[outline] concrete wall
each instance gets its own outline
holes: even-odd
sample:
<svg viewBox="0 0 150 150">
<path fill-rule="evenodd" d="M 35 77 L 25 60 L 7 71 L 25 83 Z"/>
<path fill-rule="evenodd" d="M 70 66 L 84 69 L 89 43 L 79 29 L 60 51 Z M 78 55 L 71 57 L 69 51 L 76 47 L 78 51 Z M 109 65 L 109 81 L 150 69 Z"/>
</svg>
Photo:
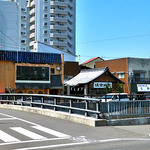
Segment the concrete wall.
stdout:
<svg viewBox="0 0 150 150">
<path fill-rule="evenodd" d="M 40 42 L 35 42 L 34 46 L 34 50 L 32 51 L 37 52 L 52 53 L 64 54 L 64 61 L 73 61 L 74 63 L 75 59 L 75 55 L 69 54 L 71 53 L 64 52 L 60 50 L 56 49 L 53 48 L 48 45 L 44 44 Z"/>
<path fill-rule="evenodd" d="M 5 50 L 18 50 L 19 48 L 19 34 L 18 27 L 19 29 L 18 15 L 19 9 L 18 11 L 17 3 L 13 2 L 5 1 L 0 1 L 0 49 Z"/>
<path fill-rule="evenodd" d="M 118 73 L 120 72 L 124 72 L 124 78 L 119 79 L 122 80 L 124 83 L 125 81 L 124 88 L 124 92 L 129 93 L 130 91 L 130 85 L 128 83 L 128 63 L 127 58 L 120 58 L 122 59 L 118 59 L 108 60 L 104 61 L 96 62 L 95 67 L 98 68 L 102 68 L 109 67 L 110 72 L 113 73 L 114 73 L 115 76 L 118 77 Z"/>
<path fill-rule="evenodd" d="M 150 59 L 135 58 L 128 58 L 128 65 L 129 63 L 128 67 L 128 71 L 131 72 L 137 71 L 141 72 L 145 72 L 145 78 L 150 78 L 149 74 L 150 72 Z"/>
</svg>

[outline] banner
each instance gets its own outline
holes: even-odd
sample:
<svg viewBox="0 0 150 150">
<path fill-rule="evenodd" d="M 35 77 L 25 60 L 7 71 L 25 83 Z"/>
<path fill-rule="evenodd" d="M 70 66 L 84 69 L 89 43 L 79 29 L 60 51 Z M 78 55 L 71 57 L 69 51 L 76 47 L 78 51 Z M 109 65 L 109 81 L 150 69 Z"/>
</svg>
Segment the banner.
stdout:
<svg viewBox="0 0 150 150">
<path fill-rule="evenodd" d="M 94 82 L 94 88 L 106 88 L 106 85 L 109 85 L 109 88 L 112 88 L 112 82 Z"/>
<path fill-rule="evenodd" d="M 150 92 L 150 84 L 137 84 L 137 88 L 138 92 Z"/>
</svg>

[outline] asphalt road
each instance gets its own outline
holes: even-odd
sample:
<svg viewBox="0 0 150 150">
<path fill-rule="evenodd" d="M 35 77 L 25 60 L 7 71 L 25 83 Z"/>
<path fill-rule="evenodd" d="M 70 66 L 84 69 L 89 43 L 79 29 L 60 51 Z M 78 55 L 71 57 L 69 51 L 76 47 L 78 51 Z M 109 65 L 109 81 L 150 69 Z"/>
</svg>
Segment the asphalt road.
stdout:
<svg viewBox="0 0 150 150">
<path fill-rule="evenodd" d="M 6 109 L 0 109 L 0 150 L 36 150 L 40 149 L 40 150 L 44 149 L 51 150 L 49 149 L 58 150 L 150 150 L 150 125 L 132 126 L 118 126 L 96 127 L 91 127 L 83 125 L 78 124 L 71 122 L 49 117 L 25 112 Z"/>
</svg>

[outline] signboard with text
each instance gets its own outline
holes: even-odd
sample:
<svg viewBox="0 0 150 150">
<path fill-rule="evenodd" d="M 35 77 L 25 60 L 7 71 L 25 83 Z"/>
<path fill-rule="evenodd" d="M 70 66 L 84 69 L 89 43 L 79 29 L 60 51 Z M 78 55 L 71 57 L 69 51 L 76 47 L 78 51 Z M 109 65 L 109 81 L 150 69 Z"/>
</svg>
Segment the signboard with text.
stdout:
<svg viewBox="0 0 150 150">
<path fill-rule="evenodd" d="M 137 84 L 137 88 L 138 92 L 150 92 L 150 84 Z"/>
<path fill-rule="evenodd" d="M 106 84 L 107 85 L 110 87 L 108 88 L 112 88 L 112 82 L 94 82 L 94 88 L 106 88 Z"/>
</svg>

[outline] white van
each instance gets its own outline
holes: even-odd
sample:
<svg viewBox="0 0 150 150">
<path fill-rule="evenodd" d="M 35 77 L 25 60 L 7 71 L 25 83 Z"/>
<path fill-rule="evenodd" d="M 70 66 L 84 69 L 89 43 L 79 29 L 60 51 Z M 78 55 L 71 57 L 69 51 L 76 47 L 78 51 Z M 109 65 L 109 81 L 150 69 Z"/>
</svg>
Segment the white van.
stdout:
<svg viewBox="0 0 150 150">
<path fill-rule="evenodd" d="M 111 102 L 116 101 L 120 101 L 118 100 L 123 101 L 129 101 L 129 98 L 127 93 L 109 93 L 105 95 L 101 98 L 102 103 L 103 102 L 106 102 L 113 101 Z"/>
</svg>

